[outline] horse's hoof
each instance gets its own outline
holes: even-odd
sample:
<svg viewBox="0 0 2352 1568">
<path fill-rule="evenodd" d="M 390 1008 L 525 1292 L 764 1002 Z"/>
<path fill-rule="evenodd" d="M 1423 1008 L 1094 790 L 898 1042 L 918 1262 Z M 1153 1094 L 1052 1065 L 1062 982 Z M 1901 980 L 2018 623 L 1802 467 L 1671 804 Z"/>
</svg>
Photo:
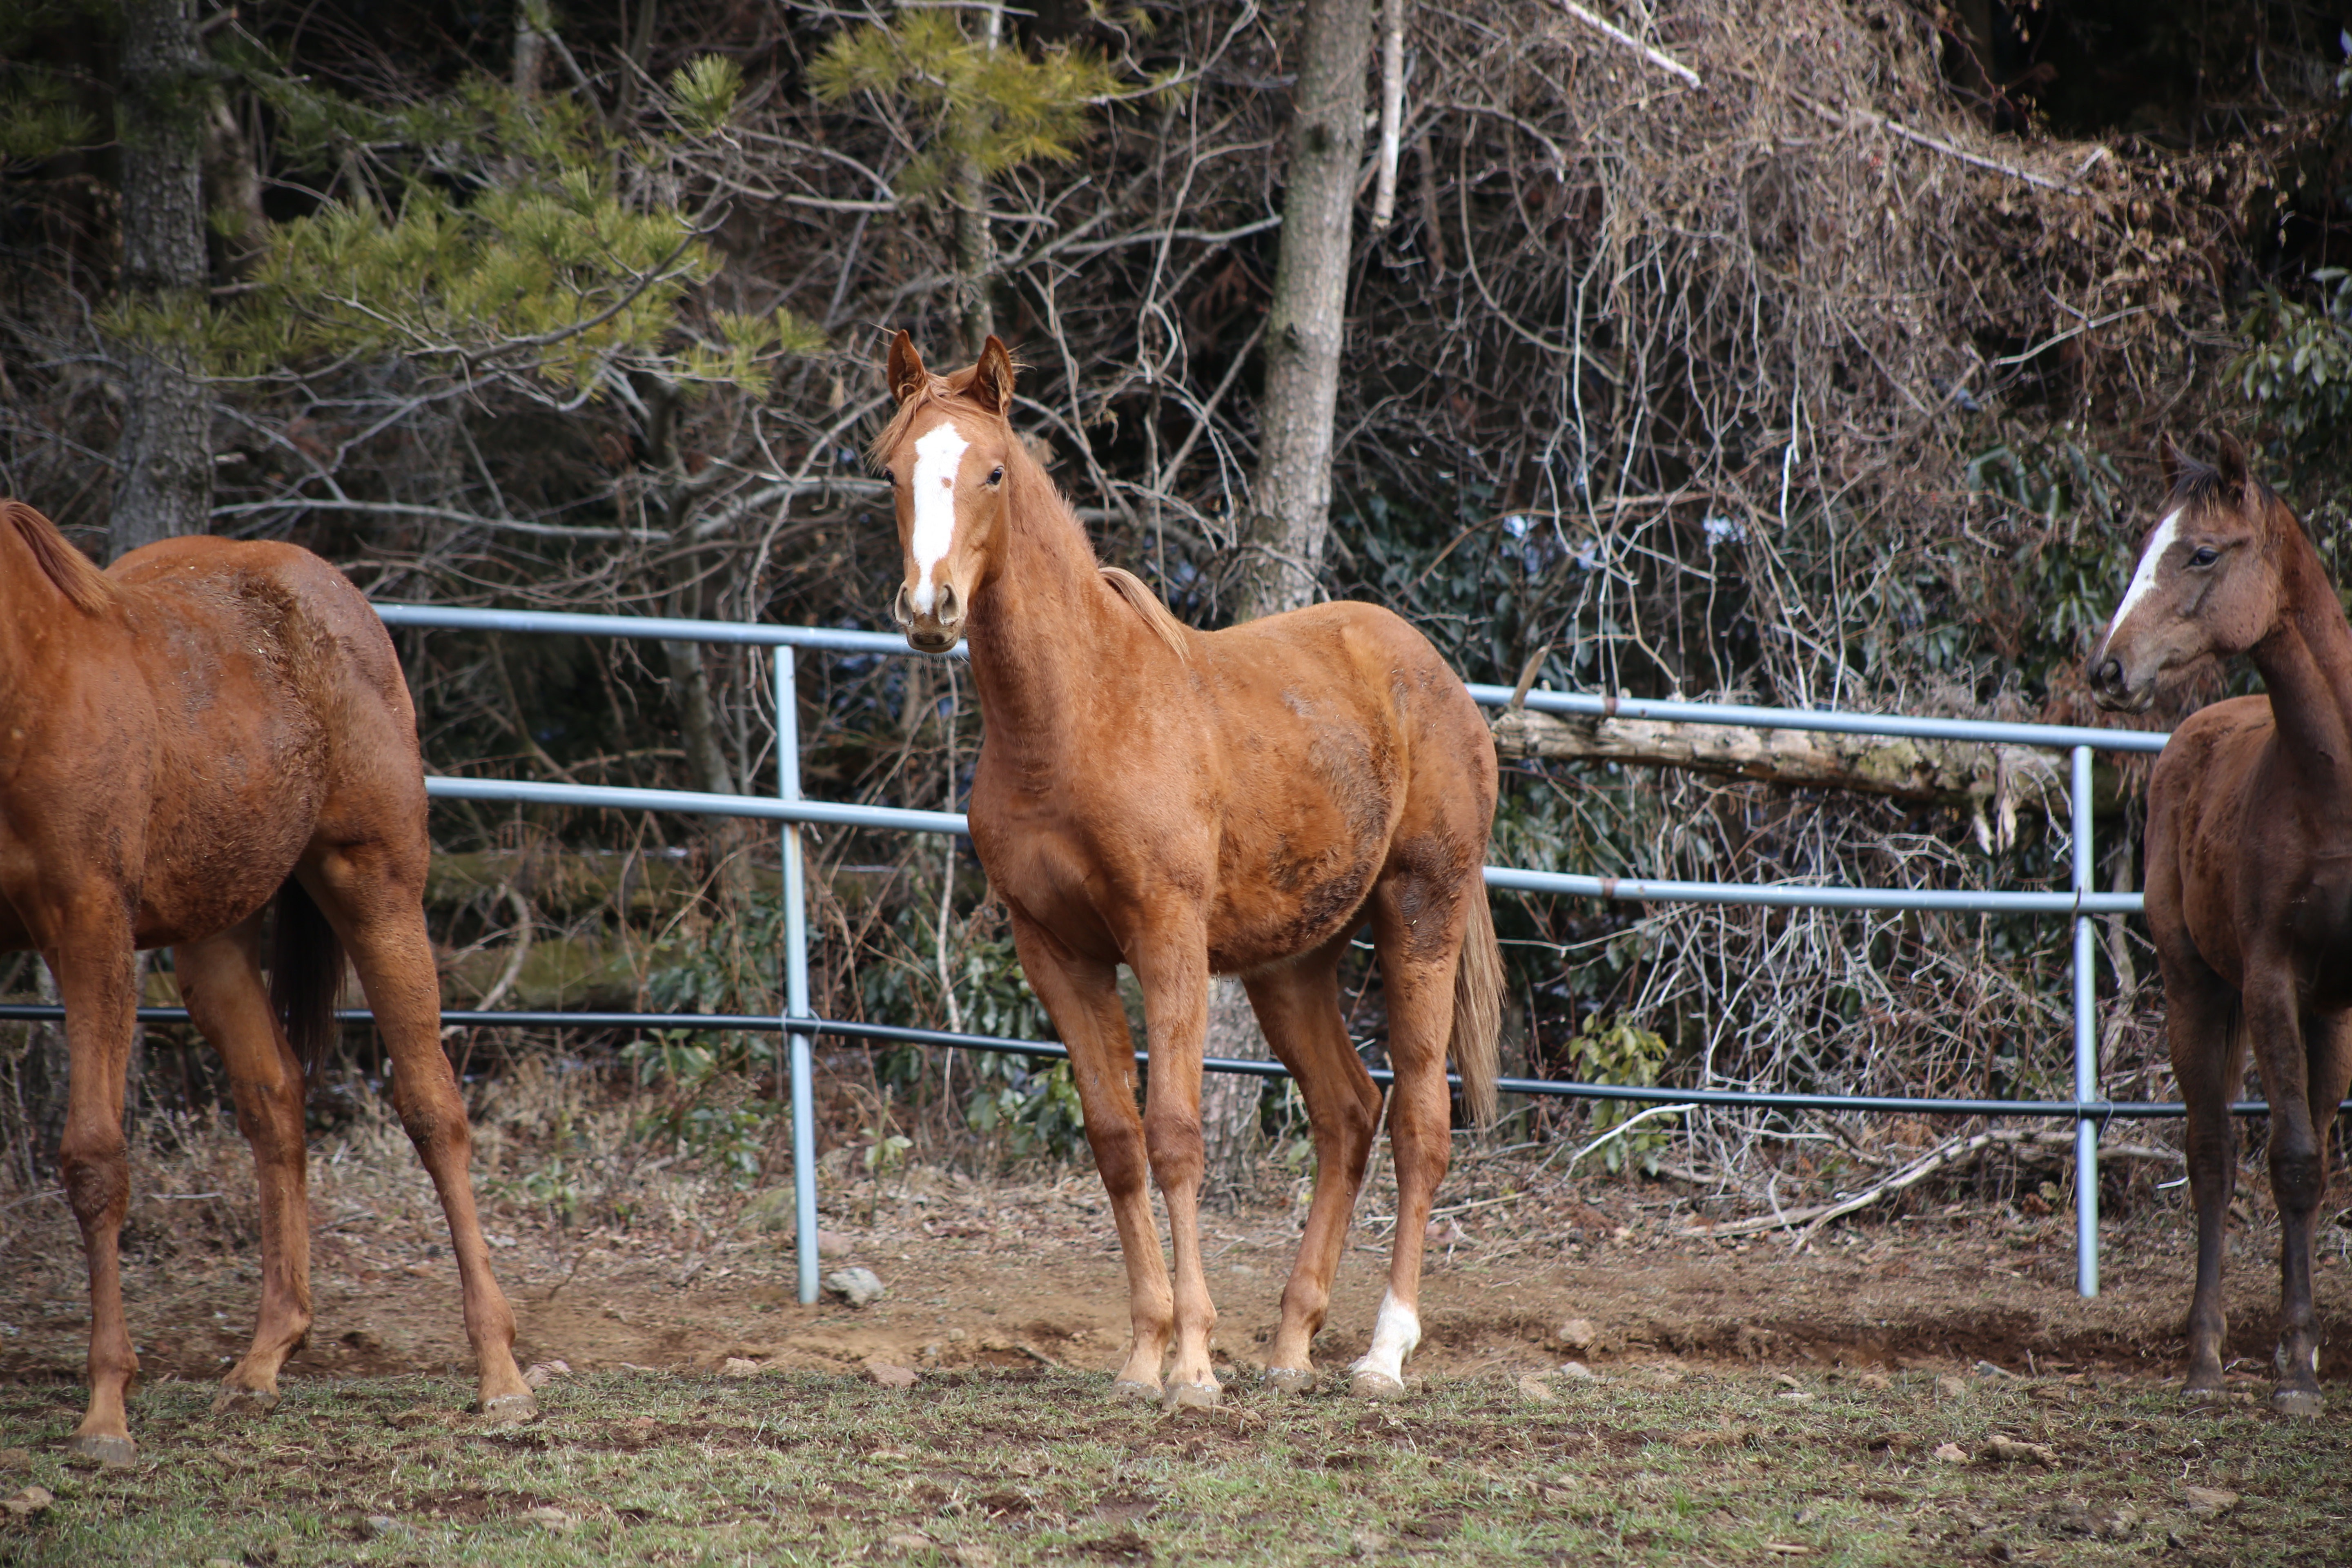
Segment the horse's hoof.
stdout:
<svg viewBox="0 0 2352 1568">
<path fill-rule="evenodd" d="M 78 1434 L 68 1440 L 67 1447 L 69 1455 L 110 1468 L 129 1468 L 134 1464 L 136 1449 L 134 1441 L 127 1436 Z"/>
<path fill-rule="evenodd" d="M 2226 1387 L 2215 1386 L 2190 1385 L 2183 1388 L 2180 1397 L 2183 1405 L 2193 1407 L 2202 1407 L 2221 1405 L 2228 1403 L 2229 1395 Z"/>
<path fill-rule="evenodd" d="M 2313 1418 L 2321 1415 L 2324 1408 L 2323 1395 L 2315 1391 L 2282 1388 L 2275 1391 L 2272 1401 L 2274 1411 L 2282 1415 L 2301 1418 Z"/>
<path fill-rule="evenodd" d="M 530 1393 L 497 1396 L 480 1401 L 478 1415 L 487 1421 L 503 1423 L 525 1421 L 536 1415 L 539 1410 L 534 1398 Z"/>
<path fill-rule="evenodd" d="M 1181 1408 L 1213 1409 L 1219 1405 L 1222 1392 L 1221 1385 L 1212 1381 L 1199 1384 L 1177 1383 L 1170 1384 L 1163 1398 L 1163 1407 L 1171 1411 Z"/>
<path fill-rule="evenodd" d="M 1265 1373 L 1265 1380 L 1267 1385 L 1277 1393 L 1305 1394 L 1312 1391 L 1317 1382 L 1317 1373 L 1309 1368 L 1267 1367 Z"/>
<path fill-rule="evenodd" d="M 212 1415 L 263 1415 L 270 1413 L 279 1402 L 279 1394 L 273 1388 L 252 1388 L 240 1385 L 224 1384 L 217 1392 L 212 1405 Z"/>
<path fill-rule="evenodd" d="M 1357 1398 L 1374 1401 L 1394 1399 L 1404 1395 L 1406 1386 L 1401 1379 L 1371 1368 L 1357 1367 L 1351 1373 L 1350 1392 Z"/>
<path fill-rule="evenodd" d="M 1131 1379 L 1121 1378 L 1113 1382 L 1112 1391 L 1114 1397 L 1157 1403 L 1162 1398 L 1162 1391 L 1158 1385 Z"/>
</svg>

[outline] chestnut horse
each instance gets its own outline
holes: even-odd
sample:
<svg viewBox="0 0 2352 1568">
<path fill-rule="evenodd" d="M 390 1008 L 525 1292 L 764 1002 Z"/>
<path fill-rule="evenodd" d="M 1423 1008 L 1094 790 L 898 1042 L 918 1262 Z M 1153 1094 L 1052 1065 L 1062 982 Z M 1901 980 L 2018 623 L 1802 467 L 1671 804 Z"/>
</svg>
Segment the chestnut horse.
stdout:
<svg viewBox="0 0 2352 1568">
<path fill-rule="evenodd" d="M 939 653 L 966 636 L 985 730 L 969 804 L 970 837 L 1010 918 L 1024 970 L 1069 1049 L 1088 1139 L 1114 1210 L 1129 1283 L 1132 1336 L 1118 1388 L 1156 1397 L 1178 1405 L 1216 1402 L 1197 1205 L 1204 1162 L 1199 1108 L 1210 975 L 1239 974 L 1274 1052 L 1293 1073 L 1310 1116 L 1318 1167 L 1314 1197 L 1266 1364 L 1276 1386 L 1304 1390 L 1382 1103 L 1349 1039 L 1339 1005 L 1338 970 L 1353 933 L 1370 921 L 1384 981 L 1394 1079 L 1388 1116 L 1400 1199 L 1391 1273 L 1369 1352 L 1352 1369 L 1360 1395 L 1402 1393 L 1402 1365 L 1419 1340 L 1417 1297 L 1424 1226 L 1449 1156 L 1448 1039 L 1473 1115 L 1493 1109 L 1502 971 L 1481 871 L 1497 787 L 1493 742 L 1465 687 L 1423 637 L 1390 612 L 1360 603 L 1330 603 L 1207 634 L 1184 626 L 1131 574 L 1099 565 L 1074 513 L 1013 431 L 1013 364 L 992 336 L 974 366 L 945 377 L 929 375 L 902 331 L 886 365 L 898 412 L 873 447 L 893 487 L 905 575 L 893 609 L 912 647 Z M 1124 962 L 1143 991 L 1150 1068 L 1143 1112 L 1136 1104 L 1132 1045 L 1115 976 Z M 1165 1198 L 1173 1253 L 1173 1293 L 1145 1186 L 1147 1167 Z"/>
<path fill-rule="evenodd" d="M 38 950 L 54 973 L 66 1013 L 71 1080 L 59 1164 L 85 1247 L 92 1310 L 89 1406 L 70 1446 L 106 1464 L 132 1461 L 125 1405 L 138 1365 L 122 1309 L 118 1243 L 130 1192 L 123 1121 L 126 1062 L 134 1023 L 134 949 L 169 946 L 191 1017 L 225 1059 L 259 1179 L 263 1279 L 256 1336 L 215 1397 L 215 1411 L 271 1408 L 280 1366 L 302 1344 L 311 1322 L 304 1124 L 306 1066 L 326 1044 L 348 949 L 394 1058 L 395 1105 L 439 1192 L 454 1243 L 485 1412 L 519 1417 L 534 1407 L 511 1352 L 514 1316 L 492 1277 L 468 1177 L 469 1128 L 438 1033 L 438 984 L 421 907 L 428 855 L 422 768 L 411 701 L 386 631 L 358 589 L 322 559 L 287 544 L 177 537 L 130 553 L 103 574 L 28 505 L 0 500 L 0 951 Z M 257 963 L 265 908 L 276 900 L 273 983 L 265 990 Z"/>
<path fill-rule="evenodd" d="M 2217 1396 L 2223 1390 L 2221 1277 L 2226 1219 L 2236 1172 L 2237 1133 L 2228 1108 L 2252 1047 L 2269 1104 L 2269 1165 L 2280 1223 L 2283 1320 L 2273 1404 L 2284 1412 L 2308 1415 L 2321 1409 L 2310 1258 L 2325 1184 L 2326 1132 L 2352 1077 L 2352 629 L 2314 545 L 2284 501 L 2249 474 L 2244 448 L 2225 436 L 2217 469 L 2163 450 L 2169 497 L 2088 673 L 2096 700 L 2110 710 L 2146 710 L 2161 677 L 2210 655 L 2251 654 L 2268 693 L 2208 705 L 2180 724 L 2154 764 L 2147 794 L 2146 907 L 2164 979 L 2171 1061 L 2188 1110 L 2188 1166 L 2199 1231 L 2197 1279 L 2189 1321 L 2189 1398 Z"/>
</svg>

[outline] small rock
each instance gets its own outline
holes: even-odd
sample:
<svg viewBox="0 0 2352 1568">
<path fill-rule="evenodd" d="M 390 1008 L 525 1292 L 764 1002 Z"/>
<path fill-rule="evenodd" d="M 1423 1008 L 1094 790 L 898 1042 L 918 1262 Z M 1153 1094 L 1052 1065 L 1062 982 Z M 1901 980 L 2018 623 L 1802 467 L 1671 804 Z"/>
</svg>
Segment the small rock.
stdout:
<svg viewBox="0 0 2352 1568">
<path fill-rule="evenodd" d="M 1948 1374 L 1937 1376 L 1936 1386 L 1939 1396 L 1953 1399 L 1960 1399 L 1965 1397 L 1968 1392 L 1967 1384 L 1959 1378 Z"/>
<path fill-rule="evenodd" d="M 893 1534 L 886 1538 L 885 1545 L 898 1551 L 911 1552 L 928 1552 L 934 1549 L 937 1544 L 929 1537 L 920 1533 L 907 1531 Z"/>
<path fill-rule="evenodd" d="M 517 1516 L 521 1521 L 559 1532 L 568 1532 L 577 1527 L 578 1521 L 563 1510 L 551 1506 L 539 1506 L 522 1511 Z"/>
<path fill-rule="evenodd" d="M 1971 1369 L 1972 1374 L 1980 1378 L 2011 1378 L 2015 1374 L 1993 1363 L 1980 1359 L 1974 1363 Z"/>
<path fill-rule="evenodd" d="M 371 1540 L 412 1534 L 411 1527 L 400 1520 L 384 1515 L 364 1517 L 361 1524 L 362 1533 Z"/>
<path fill-rule="evenodd" d="M 973 1543 L 963 1543 L 950 1548 L 949 1553 L 955 1562 L 968 1568 L 991 1568 L 999 1561 L 997 1553 L 988 1547 Z"/>
<path fill-rule="evenodd" d="M 752 1376 L 760 1373 L 761 1365 L 757 1361 L 740 1357 L 730 1356 L 724 1360 L 719 1369 L 722 1375 L 738 1378 Z"/>
<path fill-rule="evenodd" d="M 1800 1389 L 1782 1390 L 1776 1397 L 1782 1401 L 1792 1403 L 1809 1403 L 1816 1400 L 1816 1395 L 1811 1392 Z"/>
<path fill-rule="evenodd" d="M 739 1216 L 739 1225 L 743 1228 L 772 1232 L 791 1230 L 796 1222 L 796 1198 L 794 1186 L 787 1184 L 769 1188 L 753 1194 L 746 1203 Z"/>
<path fill-rule="evenodd" d="M 1932 1458 L 1941 1463 L 1964 1464 L 1968 1462 L 1969 1457 L 1964 1449 L 1956 1444 L 1948 1442 L 1935 1449 Z"/>
<path fill-rule="evenodd" d="M 1800 1389 L 1802 1385 L 1799 1379 L 1786 1373 L 1775 1374 L 1775 1382 L 1786 1389 Z"/>
<path fill-rule="evenodd" d="M 1891 1388 L 1891 1379 L 1882 1373 L 1873 1372 L 1861 1374 L 1857 1381 L 1861 1387 L 1874 1391 L 1884 1391 Z"/>
<path fill-rule="evenodd" d="M 557 1377 L 569 1375 L 572 1370 L 562 1358 L 549 1361 L 531 1363 L 522 1373 L 526 1385 L 534 1390 L 543 1387 Z"/>
<path fill-rule="evenodd" d="M 1562 1348 L 1580 1355 L 1591 1351 L 1596 1343 L 1599 1336 L 1599 1330 L 1591 1321 L 1576 1317 L 1561 1323 L 1555 1331 L 1555 1337 Z"/>
<path fill-rule="evenodd" d="M 862 1364 L 863 1374 L 871 1383 L 886 1388 L 908 1388 L 915 1385 L 919 1380 L 919 1373 L 910 1368 L 888 1362 L 878 1356 L 868 1356 Z"/>
<path fill-rule="evenodd" d="M 2046 1445 L 2021 1441 L 1996 1433 L 1979 1449 L 1978 1459 L 1983 1463 L 2035 1463 L 2055 1469 L 2059 1460 L 2054 1450 Z"/>
<path fill-rule="evenodd" d="M 1572 1360 L 1563 1363 L 1558 1370 L 1558 1375 L 1569 1379 L 1583 1381 L 1599 1381 L 1598 1375 L 1584 1362 Z"/>
<path fill-rule="evenodd" d="M 2240 1494 L 2225 1489 L 2189 1486 L 2183 1489 L 2184 1499 L 2190 1512 L 2201 1516 L 2215 1516 L 2228 1511 L 2240 1502 Z"/>
<path fill-rule="evenodd" d="M 1354 1531 L 1350 1539 L 1349 1549 L 1352 1555 L 1359 1558 L 1370 1558 L 1381 1554 L 1388 1545 L 1388 1539 L 1379 1531 L 1360 1529 Z"/>
<path fill-rule="evenodd" d="M 1557 1404 L 1559 1396 L 1540 1375 L 1524 1374 L 1517 1380 L 1517 1390 L 1523 1397 L 1540 1404 Z"/>
<path fill-rule="evenodd" d="M 32 1461 L 31 1450 L 22 1447 L 0 1448 L 0 1470 L 22 1469 L 30 1468 Z"/>
<path fill-rule="evenodd" d="M 966 1331 L 960 1327 L 951 1327 L 946 1331 L 945 1339 L 949 1343 L 960 1343 L 967 1340 L 969 1336 Z"/>
<path fill-rule="evenodd" d="M 840 1233 L 820 1228 L 816 1235 L 818 1256 L 822 1258 L 837 1258 L 848 1256 L 855 1250 L 855 1244 L 851 1237 Z"/>
<path fill-rule="evenodd" d="M 872 1270 L 863 1268 L 851 1268 L 835 1271 L 824 1279 L 826 1289 L 844 1300 L 854 1308 L 862 1308 L 886 1296 L 884 1284 Z"/>
<path fill-rule="evenodd" d="M 0 1500 L 0 1510 L 16 1518 L 26 1518 L 45 1510 L 55 1502 L 54 1495 L 39 1485 L 30 1485 L 13 1497 Z"/>
</svg>

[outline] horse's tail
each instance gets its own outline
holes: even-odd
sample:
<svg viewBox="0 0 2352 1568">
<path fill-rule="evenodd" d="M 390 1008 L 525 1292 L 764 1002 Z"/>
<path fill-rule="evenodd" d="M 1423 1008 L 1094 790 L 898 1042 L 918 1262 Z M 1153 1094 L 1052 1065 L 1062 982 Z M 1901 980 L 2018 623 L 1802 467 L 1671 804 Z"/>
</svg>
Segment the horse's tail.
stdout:
<svg viewBox="0 0 2352 1568">
<path fill-rule="evenodd" d="M 1456 967 L 1450 1052 L 1460 1075 L 1464 1105 L 1474 1126 L 1490 1123 L 1496 1113 L 1504 972 L 1493 920 L 1490 898 L 1474 866 L 1472 886 L 1467 891 L 1471 908 Z"/>
<path fill-rule="evenodd" d="M 344 955 L 340 940 L 312 899 L 291 874 L 277 894 L 271 957 L 269 994 L 272 1009 L 282 1021 L 289 1046 L 303 1068 L 306 1083 L 314 1082 L 337 1027 L 335 1013 L 343 977 Z"/>
</svg>

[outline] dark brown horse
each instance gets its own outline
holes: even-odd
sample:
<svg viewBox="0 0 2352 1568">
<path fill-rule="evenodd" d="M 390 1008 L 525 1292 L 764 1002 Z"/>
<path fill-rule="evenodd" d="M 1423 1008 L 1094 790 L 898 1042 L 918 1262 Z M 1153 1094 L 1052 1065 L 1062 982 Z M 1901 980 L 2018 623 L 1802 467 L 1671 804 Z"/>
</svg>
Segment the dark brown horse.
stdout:
<svg viewBox="0 0 2352 1568">
<path fill-rule="evenodd" d="M 1417 1293 L 1425 1220 L 1449 1156 L 1448 1040 L 1475 1114 L 1493 1108 L 1501 967 L 1480 870 L 1497 787 L 1492 741 L 1468 693 L 1423 637 L 1386 610 L 1333 603 L 1207 634 L 1183 626 L 1131 574 L 1098 565 L 1081 526 L 1011 426 L 1014 367 L 992 336 L 974 366 L 945 378 L 929 375 L 902 332 L 886 367 L 898 412 L 874 449 L 892 481 L 906 572 L 896 611 L 913 647 L 940 652 L 966 636 L 986 730 L 970 799 L 971 838 L 1011 919 L 1023 967 L 1070 1050 L 1088 1138 L 1113 1206 L 1129 1279 L 1132 1337 L 1118 1386 L 1157 1397 L 1168 1355 L 1168 1401 L 1205 1405 L 1217 1399 L 1196 1205 L 1204 1163 L 1199 1104 L 1210 975 L 1239 974 L 1275 1054 L 1293 1071 L 1311 1118 L 1318 1164 L 1315 1195 L 1266 1364 L 1276 1386 L 1303 1388 L 1379 1119 L 1381 1099 L 1350 1044 L 1339 1005 L 1337 972 L 1352 934 L 1370 921 L 1383 976 L 1395 1080 L 1388 1114 L 1400 1195 L 1390 1281 L 1369 1352 L 1353 1368 L 1359 1394 L 1395 1394 L 1418 1334 Z M 1115 980 L 1125 963 L 1144 991 L 1150 1064 L 1147 1107 L 1138 1115 L 1131 1039 Z M 1172 1291 L 1146 1190 L 1147 1169 L 1165 1197 L 1175 1262 Z"/>
<path fill-rule="evenodd" d="M 2326 1177 L 2326 1131 L 2352 1076 L 2352 629 L 2315 550 L 2292 511 L 2249 472 L 2244 448 L 2225 436 L 2218 469 L 2164 452 L 2169 496 L 2089 673 L 2097 701 L 2114 710 L 2145 710 L 2162 676 L 2210 655 L 2251 654 L 2268 693 L 2206 706 L 2179 726 L 2156 763 L 2147 789 L 2146 905 L 2165 984 L 2171 1060 L 2188 1110 L 2189 1173 L 2198 1218 L 2199 1268 L 2189 1321 L 2189 1397 L 2212 1397 L 2223 1389 L 2221 1277 L 2226 1219 L 2236 1172 L 2237 1133 L 2228 1108 L 2252 1047 L 2269 1103 L 2269 1164 L 2280 1222 L 2283 1318 L 2275 1406 L 2303 1415 L 2321 1409 L 2310 1258 Z"/>
<path fill-rule="evenodd" d="M 71 1447 L 111 1465 L 132 1460 L 125 1405 L 138 1365 L 122 1311 L 118 1243 L 130 1190 L 122 1122 L 136 949 L 169 946 L 191 1016 L 225 1059 L 259 1179 L 264 1282 L 252 1346 L 226 1377 L 214 1408 L 267 1410 L 277 1402 L 277 1373 L 310 1329 L 304 1117 L 306 1066 L 325 1043 L 348 950 L 393 1056 L 394 1103 L 438 1190 L 451 1230 L 485 1412 L 528 1415 L 534 1404 L 511 1355 L 515 1320 L 491 1273 L 468 1177 L 469 1126 L 438 1036 L 438 984 L 421 907 L 428 854 L 422 770 L 411 701 L 384 626 L 350 581 L 320 558 L 286 544 L 177 538 L 132 552 L 102 574 L 30 506 L 0 500 L 0 951 L 38 950 L 54 973 L 66 1012 L 71 1082 L 59 1161 L 90 1275 L 89 1403 Z M 277 901 L 272 987 L 265 989 L 258 963 L 264 910 Z"/>
</svg>

